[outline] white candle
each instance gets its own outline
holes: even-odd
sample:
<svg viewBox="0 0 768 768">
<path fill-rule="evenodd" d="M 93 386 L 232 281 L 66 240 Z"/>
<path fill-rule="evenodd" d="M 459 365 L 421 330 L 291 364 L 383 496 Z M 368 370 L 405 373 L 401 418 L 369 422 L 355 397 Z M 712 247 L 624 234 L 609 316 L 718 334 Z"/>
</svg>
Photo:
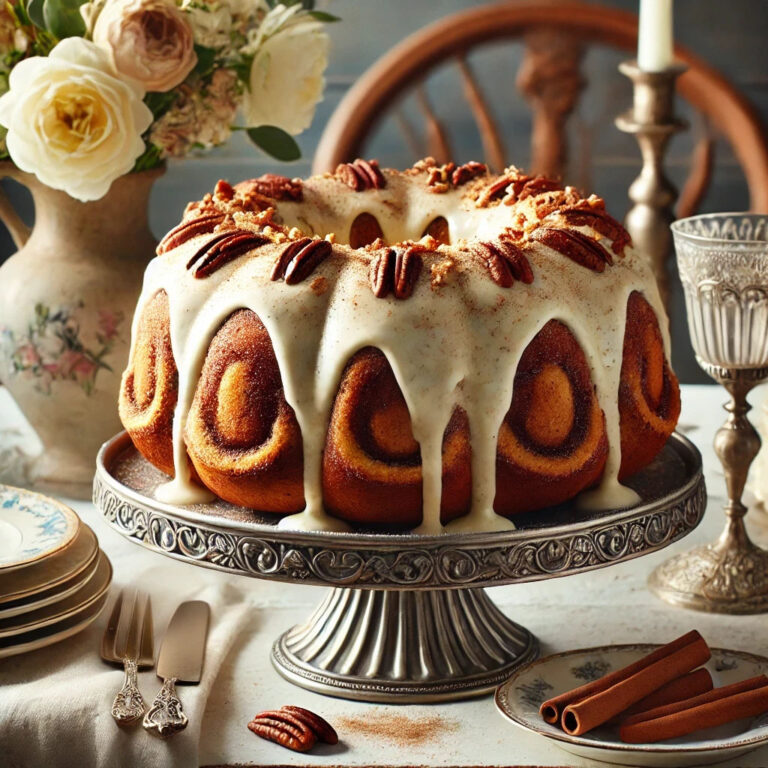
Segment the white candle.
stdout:
<svg viewBox="0 0 768 768">
<path fill-rule="evenodd" d="M 655 72 L 663 70 L 673 65 L 673 23 L 672 0 L 640 0 L 638 47 L 637 61 L 640 70 Z"/>
</svg>

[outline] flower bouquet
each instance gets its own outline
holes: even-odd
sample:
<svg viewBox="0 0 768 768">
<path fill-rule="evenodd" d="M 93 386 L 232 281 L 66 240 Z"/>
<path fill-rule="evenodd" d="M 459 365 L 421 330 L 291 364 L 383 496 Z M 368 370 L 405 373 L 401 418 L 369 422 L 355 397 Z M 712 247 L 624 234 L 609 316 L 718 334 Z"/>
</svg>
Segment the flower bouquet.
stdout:
<svg viewBox="0 0 768 768">
<path fill-rule="evenodd" d="M 146 265 L 156 245 L 147 220 L 149 194 L 165 160 L 221 144 L 239 127 L 262 149 L 283 161 L 300 155 L 293 136 L 308 127 L 322 94 L 329 44 L 324 25 L 335 18 L 304 3 L 275 4 L 264 0 L 6 0 L 0 11 L 0 162 L 0 176 L 11 176 L 30 188 L 37 212 L 33 235 L 0 194 L 0 213 L 21 250 L 0 266 L 0 377 L 39 437 L 42 452 L 31 459 L 26 474 L 37 487 L 88 498 L 98 446 L 120 428 L 115 406 L 120 378 L 129 354 L 129 325 Z"/>
<path fill-rule="evenodd" d="M 304 3 L 276 4 L 263 0 L 55 0 L 7 0 L 0 14 L 0 123 L 3 127 L 0 155 L 49 186 L 82 201 L 101 199 L 118 176 L 155 167 L 167 159 L 225 143 L 234 129 L 242 128 L 256 145 L 279 160 L 297 159 L 300 150 L 292 137 L 308 127 L 322 95 L 329 43 L 323 24 L 337 19 Z M 244 121 L 236 126 L 238 109 Z"/>
</svg>

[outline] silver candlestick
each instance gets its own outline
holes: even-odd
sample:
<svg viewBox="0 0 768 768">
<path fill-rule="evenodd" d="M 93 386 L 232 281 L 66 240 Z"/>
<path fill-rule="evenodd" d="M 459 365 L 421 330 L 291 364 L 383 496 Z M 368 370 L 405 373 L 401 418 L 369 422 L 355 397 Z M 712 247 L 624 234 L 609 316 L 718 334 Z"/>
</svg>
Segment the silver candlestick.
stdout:
<svg viewBox="0 0 768 768">
<path fill-rule="evenodd" d="M 676 65 L 658 72 L 649 72 L 640 69 L 635 61 L 626 61 L 619 65 L 620 71 L 632 80 L 634 87 L 633 108 L 616 119 L 616 125 L 622 131 L 635 135 L 641 151 L 643 163 L 641 173 L 629 188 L 629 196 L 633 204 L 626 217 L 625 223 L 635 246 L 651 263 L 663 300 L 667 305 L 669 293 L 669 279 L 667 262 L 671 249 L 669 226 L 674 219 L 673 208 L 678 192 L 663 172 L 663 161 L 668 143 L 673 134 L 685 128 L 687 124 L 674 116 L 674 99 L 676 79 L 686 70 L 684 66 Z"/>
<path fill-rule="evenodd" d="M 715 436 L 714 447 L 724 467 L 728 500 L 725 506 L 726 526 L 718 541 L 669 559 L 652 573 L 648 583 L 652 591 L 670 603 L 712 612 L 742 614 L 768 611 L 768 552 L 751 543 L 743 523 L 747 510 L 741 499 L 750 466 L 760 447 L 760 437 L 746 416 L 751 407 L 745 399 L 750 389 L 768 379 L 768 216 L 749 214 L 709 214 L 681 220 L 672 225 L 678 266 L 685 296 L 689 330 L 698 363 L 709 375 L 726 388 L 732 399 L 724 406 L 730 415 Z"/>
</svg>

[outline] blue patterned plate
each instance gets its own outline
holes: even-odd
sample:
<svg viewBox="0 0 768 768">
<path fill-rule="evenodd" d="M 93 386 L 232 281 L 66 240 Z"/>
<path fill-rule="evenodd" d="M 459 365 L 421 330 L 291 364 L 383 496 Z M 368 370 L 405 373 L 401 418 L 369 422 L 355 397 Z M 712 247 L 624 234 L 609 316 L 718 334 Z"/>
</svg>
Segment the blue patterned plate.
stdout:
<svg viewBox="0 0 768 768">
<path fill-rule="evenodd" d="M 578 737 L 569 735 L 556 726 L 546 723 L 539 714 L 539 706 L 545 700 L 628 665 L 659 646 L 638 644 L 610 646 L 559 653 L 533 662 L 517 671 L 497 689 L 495 698 L 496 706 L 504 717 L 519 727 L 547 738 L 566 751 L 584 758 L 621 765 L 680 768 L 684 766 L 709 765 L 734 758 L 768 743 L 768 714 L 694 733 L 687 736 L 651 744 L 626 744 L 620 741 L 617 728 L 604 726 Z M 733 683 L 768 672 L 768 659 L 745 652 L 712 648 L 712 657 L 707 666 L 717 687 Z"/>
<path fill-rule="evenodd" d="M 80 522 L 76 514 L 66 506 L 46 496 L 21 489 L 0 485 L 0 570 L 9 570 L 28 565 L 33 562 L 49 556 L 72 543 L 79 530 Z"/>
</svg>

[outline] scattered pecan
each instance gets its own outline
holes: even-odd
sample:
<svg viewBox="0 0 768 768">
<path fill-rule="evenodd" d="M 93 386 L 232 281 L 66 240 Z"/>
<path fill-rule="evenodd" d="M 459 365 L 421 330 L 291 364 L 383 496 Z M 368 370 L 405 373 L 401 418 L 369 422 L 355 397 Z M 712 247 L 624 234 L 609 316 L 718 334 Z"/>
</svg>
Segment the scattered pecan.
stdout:
<svg viewBox="0 0 768 768">
<path fill-rule="evenodd" d="M 422 257 L 416 248 L 410 247 L 388 249 L 377 254 L 371 263 L 370 274 L 370 282 L 372 291 L 377 298 L 385 298 L 391 291 L 396 299 L 406 299 L 412 294 L 421 271 L 423 263 Z"/>
<path fill-rule="evenodd" d="M 453 171 L 451 179 L 454 186 L 459 186 L 478 176 L 486 174 L 488 170 L 487 166 L 482 163 L 472 161 L 458 167 Z"/>
<path fill-rule="evenodd" d="M 386 186 L 386 181 L 379 167 L 378 161 L 374 160 L 367 161 L 359 158 L 350 163 L 342 163 L 336 167 L 335 176 L 345 183 L 351 188 L 356 191 L 361 191 L 374 188 L 381 189 Z"/>
<path fill-rule="evenodd" d="M 318 715 L 300 707 L 284 706 L 277 710 L 261 712 L 254 717 L 247 727 L 255 734 L 267 740 L 272 741 L 295 751 L 304 752 L 312 748 L 318 740 L 331 744 L 338 744 L 338 736 L 330 724 Z"/>
<path fill-rule="evenodd" d="M 235 195 L 235 188 L 225 180 L 219 180 L 214 188 L 213 197 L 214 199 L 224 201 L 231 201 Z"/>
<path fill-rule="evenodd" d="M 259 177 L 238 183 L 234 188 L 236 192 L 244 196 L 253 193 L 276 200 L 302 201 L 303 189 L 302 180 L 297 178 L 291 179 L 282 175 L 267 173 Z"/>
<path fill-rule="evenodd" d="M 571 230 L 548 227 L 542 227 L 531 233 L 531 239 L 539 242 L 561 253 L 580 265 L 597 272 L 602 272 L 606 264 L 612 264 L 611 256 L 600 243 L 575 230 Z"/>
<path fill-rule="evenodd" d="M 291 285 L 299 283 L 309 276 L 320 263 L 331 254 L 332 246 L 327 240 L 308 238 L 304 238 L 288 243 L 278 258 L 271 274 L 271 280 L 275 281 L 281 279 Z"/>
<path fill-rule="evenodd" d="M 247 230 L 235 229 L 237 230 L 227 230 L 207 243 L 205 247 L 199 250 L 187 264 L 187 269 L 193 269 L 194 278 L 202 279 L 209 276 L 227 263 L 253 249 L 268 242 L 268 239 Z"/>
<path fill-rule="evenodd" d="M 551 216 L 561 216 L 567 224 L 578 226 L 589 226 L 602 235 L 612 240 L 611 248 L 614 254 L 623 256 L 625 248 L 632 243 L 631 237 L 624 227 L 604 210 L 593 206 L 587 208 L 575 206 L 556 210 Z"/>
<path fill-rule="evenodd" d="M 308 724 L 315 733 L 319 741 L 333 745 L 338 744 L 338 736 L 335 730 L 324 718 L 309 710 L 295 706 L 283 706 L 281 710 L 291 713 Z"/>
<path fill-rule="evenodd" d="M 476 203 L 478 207 L 485 207 L 492 201 L 503 198 L 505 204 L 512 204 L 518 201 L 547 192 L 560 190 L 562 185 L 557 181 L 540 175 L 534 177 L 527 175 L 513 167 L 506 170 L 504 174 L 498 178 L 482 191 L 478 197 Z"/>
<path fill-rule="evenodd" d="M 159 256 L 200 235 L 211 233 L 226 218 L 224 213 L 207 213 L 183 221 L 168 232 L 158 245 L 156 251 Z"/>
</svg>

